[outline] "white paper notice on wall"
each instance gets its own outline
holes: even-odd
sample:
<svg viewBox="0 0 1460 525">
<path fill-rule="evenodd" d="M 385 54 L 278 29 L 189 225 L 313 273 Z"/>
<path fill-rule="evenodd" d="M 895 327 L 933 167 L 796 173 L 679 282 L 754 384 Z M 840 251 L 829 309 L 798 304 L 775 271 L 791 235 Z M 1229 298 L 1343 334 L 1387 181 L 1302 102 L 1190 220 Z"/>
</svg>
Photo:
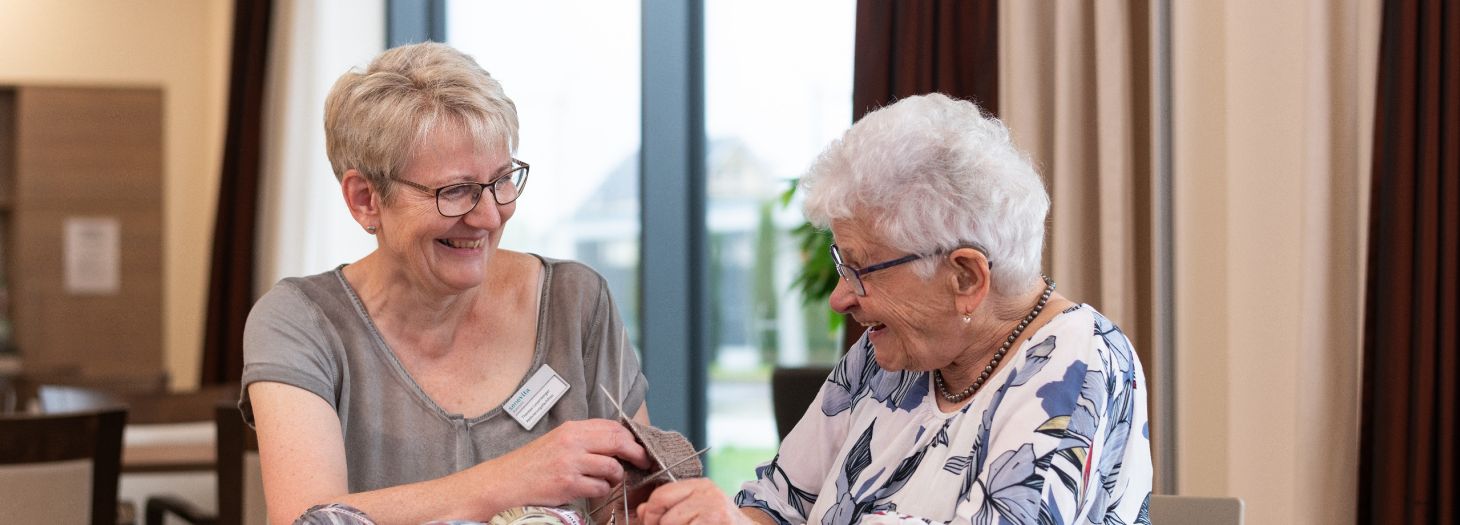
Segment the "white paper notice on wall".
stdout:
<svg viewBox="0 0 1460 525">
<path fill-rule="evenodd" d="M 120 220 L 115 217 L 67 217 L 64 221 L 64 289 L 66 293 L 78 295 L 113 295 L 120 291 Z"/>
</svg>

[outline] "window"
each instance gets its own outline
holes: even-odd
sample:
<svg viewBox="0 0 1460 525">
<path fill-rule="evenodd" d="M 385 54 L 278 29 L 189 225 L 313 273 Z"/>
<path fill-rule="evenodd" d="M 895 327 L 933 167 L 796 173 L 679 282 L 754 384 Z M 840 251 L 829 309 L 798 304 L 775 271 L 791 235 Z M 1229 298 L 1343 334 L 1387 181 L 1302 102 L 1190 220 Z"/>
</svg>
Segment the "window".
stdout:
<svg viewBox="0 0 1460 525">
<path fill-rule="evenodd" d="M 650 403 L 656 424 L 686 433 L 698 446 L 710 445 L 709 473 L 728 493 L 753 476 L 753 467 L 773 457 L 777 444 L 767 382 L 772 366 L 833 362 L 841 353 L 829 331 L 826 304 L 808 304 L 789 286 L 802 262 L 789 230 L 803 222 L 798 202 L 782 207 L 779 196 L 802 174 L 822 148 L 850 124 L 854 2 L 793 3 L 751 0 L 597 2 L 581 0 L 534 2 L 453 0 L 446 3 L 446 37 L 500 80 L 517 105 L 523 128 L 518 157 L 533 164 L 532 180 L 502 246 L 586 262 L 607 277 L 636 343 L 651 340 L 643 350 L 651 382 Z M 639 240 L 648 216 L 681 220 L 690 209 L 689 229 L 682 237 Z M 645 313 L 645 320 L 661 323 L 652 333 L 639 333 L 640 315 L 650 305 L 673 312 L 668 320 Z M 641 253 L 652 252 L 669 243 L 672 261 L 644 258 L 661 271 L 641 270 Z M 645 177 L 663 183 L 645 186 L 653 197 L 640 202 L 639 184 Z M 670 299 L 659 294 L 678 292 L 703 281 L 703 289 Z M 699 176 L 695 162 L 703 164 L 703 181 L 678 185 Z M 663 197 L 677 201 L 666 208 L 655 202 Z M 641 132 L 653 147 L 640 149 Z M 703 153 L 703 159 L 685 161 L 689 154 Z M 703 99 L 695 87 L 703 81 Z"/>
<path fill-rule="evenodd" d="M 607 279 L 632 340 L 637 341 L 639 222 L 640 59 L 638 3 L 577 0 L 542 2 L 455 0 L 447 3 L 447 42 L 475 58 L 480 65 L 500 81 L 517 106 L 520 122 L 520 145 L 516 156 L 532 165 L 531 179 L 501 242 L 502 248 L 585 262 Z"/>
<path fill-rule="evenodd" d="M 768 0 L 706 0 L 704 7 L 704 50 L 708 252 L 710 322 L 709 326 L 708 437 L 711 477 L 732 495 L 741 482 L 754 478 L 753 466 L 771 459 L 778 446 L 768 383 L 772 366 L 834 362 L 841 355 L 828 328 L 828 307 L 823 301 L 807 305 L 790 285 L 801 264 L 797 244 L 788 231 L 805 221 L 797 201 L 782 207 L 780 197 L 807 168 L 821 149 L 851 124 L 854 6 L 852 2 L 783 2 Z"/>
</svg>

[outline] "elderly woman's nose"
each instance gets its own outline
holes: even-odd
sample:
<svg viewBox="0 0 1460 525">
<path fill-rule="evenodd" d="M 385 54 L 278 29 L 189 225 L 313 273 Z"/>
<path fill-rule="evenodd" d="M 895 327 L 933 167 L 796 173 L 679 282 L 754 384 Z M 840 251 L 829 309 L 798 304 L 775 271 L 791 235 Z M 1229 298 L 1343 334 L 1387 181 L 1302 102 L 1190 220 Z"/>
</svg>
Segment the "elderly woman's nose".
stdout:
<svg viewBox="0 0 1460 525">
<path fill-rule="evenodd" d="M 844 279 L 839 278 L 835 287 L 830 295 L 829 302 L 831 308 L 839 313 L 847 313 L 852 306 L 856 304 L 857 296 L 854 291 L 853 286 Z"/>
</svg>

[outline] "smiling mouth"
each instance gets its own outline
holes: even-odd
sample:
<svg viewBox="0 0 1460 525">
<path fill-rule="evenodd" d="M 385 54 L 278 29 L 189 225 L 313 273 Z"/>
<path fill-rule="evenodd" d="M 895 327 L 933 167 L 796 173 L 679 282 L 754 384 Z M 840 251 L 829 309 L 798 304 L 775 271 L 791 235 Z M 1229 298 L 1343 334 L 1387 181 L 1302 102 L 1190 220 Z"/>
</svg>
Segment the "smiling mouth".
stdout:
<svg viewBox="0 0 1460 525">
<path fill-rule="evenodd" d="M 882 330 L 886 328 L 886 324 L 871 322 L 858 322 L 863 326 L 870 332 L 877 332 Z"/>
<path fill-rule="evenodd" d="M 437 239 L 437 242 L 447 247 L 459 249 L 472 249 L 481 248 L 485 243 L 485 239 L 479 239 L 467 241 L 465 240 L 443 239 Z"/>
</svg>

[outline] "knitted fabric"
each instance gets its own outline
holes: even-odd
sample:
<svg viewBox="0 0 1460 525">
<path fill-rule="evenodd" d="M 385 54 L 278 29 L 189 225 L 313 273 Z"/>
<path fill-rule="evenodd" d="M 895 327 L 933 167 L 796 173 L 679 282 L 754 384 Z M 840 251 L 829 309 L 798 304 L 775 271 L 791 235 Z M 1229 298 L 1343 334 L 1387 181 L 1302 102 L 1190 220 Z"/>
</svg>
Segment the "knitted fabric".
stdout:
<svg viewBox="0 0 1460 525">
<path fill-rule="evenodd" d="M 626 482 L 629 487 L 638 487 L 645 482 L 646 477 L 659 471 L 670 465 L 675 465 L 668 471 L 677 479 L 683 479 L 703 477 L 703 466 L 693 446 L 684 436 L 677 432 L 664 430 L 629 419 L 625 419 L 630 430 L 650 455 L 653 465 L 652 470 L 645 471 L 626 463 Z M 662 474 L 646 482 L 650 486 L 661 485 L 670 481 L 669 475 Z"/>
</svg>

